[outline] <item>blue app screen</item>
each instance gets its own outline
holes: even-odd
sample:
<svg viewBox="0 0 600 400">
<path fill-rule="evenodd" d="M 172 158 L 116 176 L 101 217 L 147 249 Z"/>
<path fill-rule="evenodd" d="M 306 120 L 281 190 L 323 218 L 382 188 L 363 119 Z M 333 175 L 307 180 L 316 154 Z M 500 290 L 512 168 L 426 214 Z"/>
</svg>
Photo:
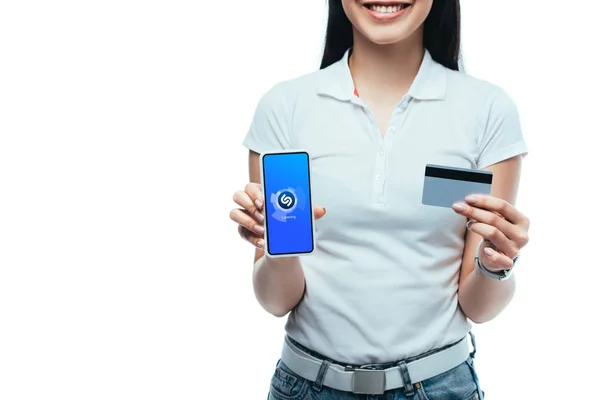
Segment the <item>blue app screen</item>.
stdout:
<svg viewBox="0 0 600 400">
<path fill-rule="evenodd" d="M 268 252 L 274 255 L 280 255 L 296 253 L 310 253 L 313 249 L 312 207 L 311 201 L 309 166 L 308 154 L 304 152 L 292 153 L 271 154 L 263 156 L 263 174 L 267 239 Z"/>
</svg>

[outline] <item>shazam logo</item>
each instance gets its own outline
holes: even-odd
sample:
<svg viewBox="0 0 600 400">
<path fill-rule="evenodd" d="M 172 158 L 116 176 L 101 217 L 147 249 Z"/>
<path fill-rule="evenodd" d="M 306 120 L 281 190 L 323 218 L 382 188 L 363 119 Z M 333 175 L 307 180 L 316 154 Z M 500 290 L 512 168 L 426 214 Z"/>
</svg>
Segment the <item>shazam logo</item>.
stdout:
<svg viewBox="0 0 600 400">
<path fill-rule="evenodd" d="M 305 197 L 304 193 L 300 187 L 295 189 L 291 188 L 282 189 L 276 193 L 271 193 L 270 202 L 273 205 L 274 211 L 271 215 L 274 219 L 280 222 L 287 222 L 287 220 L 292 220 L 296 219 L 296 216 L 291 214 L 296 208 L 300 209 L 304 209 L 305 205 Z"/>
<path fill-rule="evenodd" d="M 280 209 L 285 212 L 290 212 L 295 206 L 297 202 L 295 194 L 289 189 L 280 192 L 277 197 L 277 204 Z"/>
</svg>

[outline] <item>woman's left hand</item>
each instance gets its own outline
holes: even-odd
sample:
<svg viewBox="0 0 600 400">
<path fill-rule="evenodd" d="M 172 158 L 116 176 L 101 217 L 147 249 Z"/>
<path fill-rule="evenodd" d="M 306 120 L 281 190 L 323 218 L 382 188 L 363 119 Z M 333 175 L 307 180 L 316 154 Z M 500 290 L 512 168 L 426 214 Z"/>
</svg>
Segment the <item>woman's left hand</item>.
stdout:
<svg viewBox="0 0 600 400">
<path fill-rule="evenodd" d="M 508 202 L 502 199 L 486 195 L 469 195 L 465 199 L 465 203 L 457 203 L 452 206 L 455 212 L 466 217 L 471 220 L 467 225 L 470 230 L 484 237 L 484 243 L 480 246 L 479 257 L 483 265 L 490 271 L 498 271 L 512 268 L 513 260 L 519 253 L 520 249 L 524 247 L 529 241 L 528 231 L 530 223 L 529 219 Z"/>
</svg>

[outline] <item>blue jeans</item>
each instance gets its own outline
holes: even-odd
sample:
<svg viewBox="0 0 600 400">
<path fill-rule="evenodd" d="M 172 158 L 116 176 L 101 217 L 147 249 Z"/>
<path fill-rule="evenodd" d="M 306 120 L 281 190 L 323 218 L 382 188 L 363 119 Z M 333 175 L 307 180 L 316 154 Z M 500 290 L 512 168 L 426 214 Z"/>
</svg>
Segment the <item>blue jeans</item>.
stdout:
<svg viewBox="0 0 600 400">
<path fill-rule="evenodd" d="M 465 362 L 446 372 L 428 379 L 421 382 L 413 383 L 413 391 L 408 397 L 403 388 L 388 391 L 381 395 L 360 395 L 348 392 L 340 391 L 309 381 L 297 375 L 292 371 L 280 360 L 277 364 L 275 371 L 272 377 L 268 400 L 479 400 L 484 398 L 484 394 L 480 387 L 478 378 L 474 367 L 473 358 L 469 357 Z"/>
</svg>

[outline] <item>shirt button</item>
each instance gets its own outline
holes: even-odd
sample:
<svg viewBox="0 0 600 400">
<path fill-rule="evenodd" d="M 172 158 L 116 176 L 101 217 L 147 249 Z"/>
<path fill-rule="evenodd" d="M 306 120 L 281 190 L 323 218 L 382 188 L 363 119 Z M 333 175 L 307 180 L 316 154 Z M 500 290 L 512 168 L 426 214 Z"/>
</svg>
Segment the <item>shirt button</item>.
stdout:
<svg viewBox="0 0 600 400">
<path fill-rule="evenodd" d="M 379 152 L 379 156 L 383 157 L 385 155 L 385 151 L 384 150 L 380 150 Z"/>
<path fill-rule="evenodd" d="M 380 181 L 381 177 L 378 173 L 375 178 L 377 181 Z"/>
<path fill-rule="evenodd" d="M 389 132 L 394 132 L 395 130 L 395 126 L 394 128 L 393 126 L 389 128 Z"/>
</svg>

